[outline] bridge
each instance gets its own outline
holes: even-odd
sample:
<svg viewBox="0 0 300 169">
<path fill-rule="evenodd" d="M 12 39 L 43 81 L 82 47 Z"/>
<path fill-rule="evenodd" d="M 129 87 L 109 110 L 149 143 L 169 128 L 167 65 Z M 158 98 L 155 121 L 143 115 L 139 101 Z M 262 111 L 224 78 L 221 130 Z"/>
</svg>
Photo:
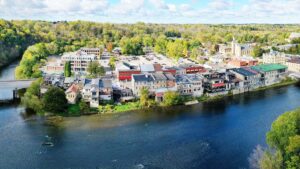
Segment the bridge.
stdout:
<svg viewBox="0 0 300 169">
<path fill-rule="evenodd" d="M 0 81 L 0 89 L 19 89 L 28 88 L 35 79 L 29 79 L 27 80 L 4 80 Z"/>
</svg>

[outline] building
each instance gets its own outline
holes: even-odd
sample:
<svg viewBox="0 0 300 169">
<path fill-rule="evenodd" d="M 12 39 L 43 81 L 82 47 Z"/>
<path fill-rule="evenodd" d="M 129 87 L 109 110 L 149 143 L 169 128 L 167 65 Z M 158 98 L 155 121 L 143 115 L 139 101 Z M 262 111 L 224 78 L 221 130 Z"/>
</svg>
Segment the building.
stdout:
<svg viewBox="0 0 300 169">
<path fill-rule="evenodd" d="M 227 88 L 225 81 L 225 73 L 215 72 L 213 73 L 209 73 L 204 75 L 204 83 L 203 81 L 204 91 L 207 93 L 213 93 L 224 92 L 228 89 Z"/>
<path fill-rule="evenodd" d="M 230 45 L 224 44 L 219 44 L 218 47 L 219 50 L 218 51 L 219 53 L 226 56 L 230 56 L 232 53 L 232 49 Z"/>
<path fill-rule="evenodd" d="M 292 58 L 286 62 L 287 68 L 288 66 L 288 71 L 295 72 L 300 72 L 300 58 L 298 57 L 294 57 Z"/>
<path fill-rule="evenodd" d="M 131 81 L 132 79 L 132 75 L 137 74 L 141 74 L 141 70 L 136 66 L 131 65 L 126 62 L 119 62 L 116 66 L 116 74 L 119 81 Z"/>
<path fill-rule="evenodd" d="M 235 68 L 237 68 L 249 66 L 254 66 L 258 64 L 258 60 L 257 60 L 250 56 L 244 56 L 242 57 L 234 58 L 227 63 L 228 67 Z"/>
<path fill-rule="evenodd" d="M 82 99 L 85 101 L 90 103 L 90 107 L 98 107 L 100 103 L 103 103 L 111 101 L 113 99 L 112 96 L 113 92 L 112 87 L 112 81 L 109 79 L 85 79 L 85 82 L 81 93 L 82 95 Z"/>
<path fill-rule="evenodd" d="M 253 50 L 253 46 L 254 48 L 255 44 L 239 44 L 234 38 L 231 45 L 232 52 L 232 56 L 239 57 L 243 56 L 247 56 L 251 55 L 251 54 Z"/>
<path fill-rule="evenodd" d="M 287 59 L 286 55 L 284 54 L 286 53 L 283 53 L 271 50 L 269 53 L 264 53 L 263 56 L 263 63 L 266 64 L 285 64 Z"/>
<path fill-rule="evenodd" d="M 56 60 L 54 61 L 48 61 L 46 65 L 43 68 L 43 73 L 50 74 L 63 74 L 64 72 L 64 64 L 60 61 L 62 60 Z"/>
<path fill-rule="evenodd" d="M 80 51 L 85 53 L 89 55 L 95 55 L 99 60 L 101 56 L 102 55 L 101 50 L 100 48 L 81 48 Z"/>
<path fill-rule="evenodd" d="M 258 88 L 258 87 L 262 86 L 261 79 L 261 74 L 258 72 L 248 67 L 241 67 L 243 68 L 238 68 L 230 70 L 231 72 L 235 74 L 235 75 L 238 79 L 242 80 L 243 84 L 243 86 L 245 90 L 246 91 Z"/>
<path fill-rule="evenodd" d="M 166 88 L 174 88 L 175 86 L 175 80 L 174 76 L 170 73 L 155 73 L 147 74 L 149 73 L 145 74 L 136 74 L 132 75 L 132 88 L 131 86 L 134 95 L 136 96 L 140 96 L 140 92 L 142 88 L 147 88 L 151 94 L 155 95 L 155 93 L 157 89 Z"/>
<path fill-rule="evenodd" d="M 75 52 L 65 53 L 61 58 L 61 59 L 63 63 L 70 62 L 71 66 L 71 71 L 75 74 L 86 74 L 87 68 L 90 62 L 94 61 L 98 60 L 97 59 L 96 55 L 92 54 L 88 54 L 84 52 L 80 51 Z"/>
<path fill-rule="evenodd" d="M 202 76 L 198 74 L 188 74 L 184 75 L 177 75 L 176 78 L 176 86 L 178 91 L 180 95 L 187 95 L 195 97 L 198 97 L 203 95 L 203 90 L 204 92 L 203 85 L 203 76 Z"/>
<path fill-rule="evenodd" d="M 206 69 L 202 66 L 194 64 L 181 64 L 183 65 L 179 65 L 179 68 L 183 69 L 183 73 L 181 73 L 179 74 L 184 74 L 184 72 L 187 74 L 192 74 L 201 73 L 205 73 L 206 71 Z"/>
<path fill-rule="evenodd" d="M 66 96 L 66 100 L 67 99 L 69 104 L 76 104 L 79 98 L 80 94 L 80 87 L 76 84 L 72 84 L 65 92 Z"/>
<path fill-rule="evenodd" d="M 271 85 L 272 85 L 279 82 L 285 77 L 287 70 L 287 66 L 279 64 L 260 64 L 262 65 L 253 66 L 250 68 L 260 73 L 261 75 L 261 80 L 262 84 L 266 86 Z"/>
</svg>

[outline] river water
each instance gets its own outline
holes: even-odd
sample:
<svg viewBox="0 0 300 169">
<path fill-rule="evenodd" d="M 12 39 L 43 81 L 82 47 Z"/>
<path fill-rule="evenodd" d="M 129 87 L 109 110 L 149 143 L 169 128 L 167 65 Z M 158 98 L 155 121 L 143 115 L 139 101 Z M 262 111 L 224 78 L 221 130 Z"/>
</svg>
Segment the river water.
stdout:
<svg viewBox="0 0 300 169">
<path fill-rule="evenodd" d="M 168 109 L 159 109 L 150 111 L 126 113 L 117 115 L 100 115 L 66 118 L 61 122 L 54 125 L 47 125 L 41 117 L 28 117 L 24 115 L 24 108 L 17 106 L 8 106 L 0 107 L 0 169 L 136 169 L 216 169 L 236 169 L 249 168 L 248 158 L 253 150 L 258 145 L 266 146 L 265 135 L 270 128 L 272 122 L 282 113 L 300 106 L 300 88 L 296 86 L 291 86 L 226 98 L 212 102 L 199 104 L 191 106 L 180 106 Z M 13 69 L 8 68 L 2 75 L 1 79 L 13 77 Z M 51 139 L 55 146 L 42 146 L 43 141 Z"/>
</svg>

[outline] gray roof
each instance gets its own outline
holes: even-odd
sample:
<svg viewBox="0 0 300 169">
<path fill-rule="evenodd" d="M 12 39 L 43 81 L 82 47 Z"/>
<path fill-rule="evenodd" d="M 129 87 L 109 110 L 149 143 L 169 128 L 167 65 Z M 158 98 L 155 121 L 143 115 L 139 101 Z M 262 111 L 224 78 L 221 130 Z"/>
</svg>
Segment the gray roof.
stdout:
<svg viewBox="0 0 300 169">
<path fill-rule="evenodd" d="M 139 82 L 149 82 L 154 81 L 154 79 L 152 75 L 146 74 L 134 74 L 136 75 L 132 75 L 134 81 Z"/>
</svg>

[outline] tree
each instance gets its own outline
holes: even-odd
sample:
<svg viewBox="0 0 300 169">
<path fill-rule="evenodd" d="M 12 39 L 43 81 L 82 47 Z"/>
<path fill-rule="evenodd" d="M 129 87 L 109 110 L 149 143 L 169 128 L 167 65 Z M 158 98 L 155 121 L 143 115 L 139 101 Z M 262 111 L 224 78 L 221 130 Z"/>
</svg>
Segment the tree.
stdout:
<svg viewBox="0 0 300 169">
<path fill-rule="evenodd" d="M 143 107 L 148 107 L 149 106 L 148 101 L 149 103 L 149 90 L 147 88 L 143 87 L 140 91 L 140 105 Z"/>
<path fill-rule="evenodd" d="M 24 95 L 21 99 L 21 103 L 27 108 L 32 110 L 37 113 L 43 113 L 43 104 L 40 99 L 40 85 L 42 81 L 41 77 L 40 79 L 38 79 L 31 84 L 29 88 L 28 87 Z"/>
<path fill-rule="evenodd" d="M 82 113 L 89 113 L 90 111 L 89 105 L 85 102 L 84 101 L 80 101 L 79 106 L 81 114 Z"/>
<path fill-rule="evenodd" d="M 61 89 L 57 87 L 52 87 L 48 89 L 48 90 L 44 95 L 42 99 L 42 102 L 44 106 L 44 110 L 47 112 L 58 114 L 60 113 L 64 113 L 67 107 L 67 102 L 68 104 L 66 97 L 65 92 Z"/>
<path fill-rule="evenodd" d="M 107 43 L 106 48 L 108 52 L 112 52 L 113 48 L 113 44 L 114 43 L 111 42 Z"/>
<path fill-rule="evenodd" d="M 155 52 L 162 54 L 166 54 L 167 44 L 168 42 L 165 36 L 160 36 L 156 41 L 154 49 Z"/>
<path fill-rule="evenodd" d="M 115 67 L 116 57 L 115 58 L 114 56 L 110 58 L 109 61 L 109 65 L 114 71 Z"/>
<path fill-rule="evenodd" d="M 179 102 L 180 97 L 178 93 L 176 92 L 170 91 L 168 91 L 164 93 L 163 100 L 162 104 L 165 106 L 168 106 L 177 105 Z"/>
<path fill-rule="evenodd" d="M 64 66 L 64 76 L 66 77 L 70 77 L 71 75 L 71 66 L 70 61 L 67 61 Z"/>
<path fill-rule="evenodd" d="M 252 53 L 250 54 L 254 57 L 261 57 L 263 55 L 264 51 L 260 46 L 255 46 L 253 49 Z"/>
<path fill-rule="evenodd" d="M 300 109 L 298 109 L 293 111 L 284 113 L 275 120 L 272 125 L 271 130 L 267 134 L 267 142 L 271 149 L 272 147 L 274 153 L 270 153 L 270 151 L 265 152 L 264 156 L 261 160 L 261 169 L 279 169 L 283 168 L 292 169 L 296 169 L 300 168 L 300 157 L 299 159 L 300 153 Z"/>
<path fill-rule="evenodd" d="M 87 72 L 91 75 L 90 76 L 94 78 L 99 76 L 103 76 L 105 75 L 105 71 L 104 67 L 100 65 L 98 61 L 94 61 L 90 62 L 87 68 Z"/>
</svg>

